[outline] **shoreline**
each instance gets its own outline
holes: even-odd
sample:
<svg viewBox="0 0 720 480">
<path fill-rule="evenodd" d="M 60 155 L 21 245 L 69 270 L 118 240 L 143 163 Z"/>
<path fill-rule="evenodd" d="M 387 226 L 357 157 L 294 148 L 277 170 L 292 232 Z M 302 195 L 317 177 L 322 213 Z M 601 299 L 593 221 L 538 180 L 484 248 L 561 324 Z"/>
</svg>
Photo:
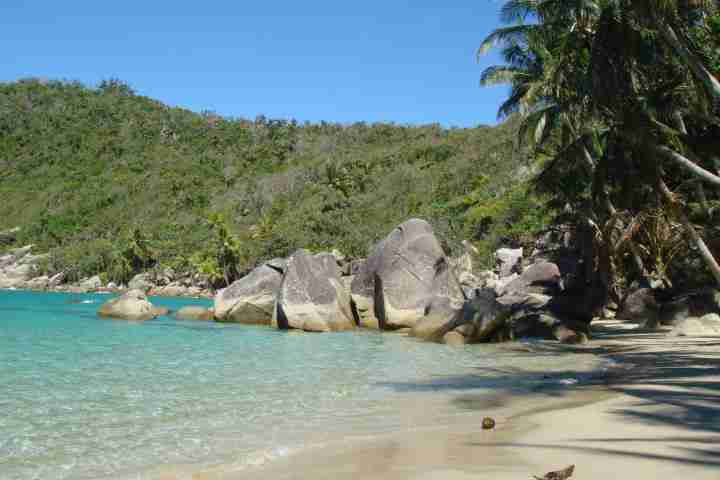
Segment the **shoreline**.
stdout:
<svg viewBox="0 0 720 480">
<path fill-rule="evenodd" d="M 0 288 L 0 292 L 20 292 L 43 293 L 56 293 L 74 295 L 83 295 L 87 294 L 102 295 L 122 295 L 131 289 L 97 289 L 93 290 L 89 289 L 78 289 L 72 290 L 64 288 L 42 289 L 16 288 Z M 197 299 L 214 300 L 215 292 L 207 291 L 200 295 L 168 295 L 160 293 L 153 293 L 147 292 L 148 297 L 188 299 Z"/>
<path fill-rule="evenodd" d="M 668 337 L 664 331 L 647 331 L 622 322 L 602 321 L 594 324 L 595 339 L 584 346 L 542 345 L 551 350 L 593 354 L 612 363 L 610 368 L 575 385 L 564 386 L 550 385 L 524 395 L 480 399 L 461 423 L 394 432 L 363 439 L 346 439 L 334 445 L 303 449 L 257 467 L 239 469 L 229 465 L 183 474 L 179 470 L 161 468 L 151 478 L 163 479 L 190 478 L 194 480 L 282 480 L 312 478 L 316 480 L 343 478 L 389 480 L 412 479 L 428 480 L 505 479 L 531 478 L 575 464 L 575 478 L 599 480 L 616 476 L 638 480 L 661 478 L 717 479 L 720 474 L 720 343 L 716 337 L 688 338 Z M 480 427 L 483 416 L 491 416 L 498 422 L 495 430 L 483 431 Z"/>
<path fill-rule="evenodd" d="M 389 480 L 412 479 L 429 480 L 502 479 L 529 478 L 576 464 L 575 477 L 593 480 L 618 476 L 642 480 L 666 477 L 716 480 L 720 475 L 720 337 L 669 337 L 666 330 L 647 330 L 630 323 L 606 320 L 593 322 L 593 340 L 583 345 L 568 345 L 550 342 L 504 344 L 506 349 L 538 355 L 573 354 L 595 357 L 597 368 L 581 371 L 570 355 L 566 371 L 543 374 L 541 382 L 522 388 L 502 388 L 489 392 L 479 390 L 471 375 L 458 378 L 442 377 L 425 385 L 441 392 L 427 403 L 406 406 L 406 428 L 375 434 L 344 436 L 308 435 L 306 445 L 286 445 L 280 442 L 250 458 L 211 466 L 191 465 L 160 465 L 128 478 L 213 480 L 320 479 L 347 478 Z M 485 415 L 498 421 L 495 430 L 483 431 L 480 426 Z M 461 387 L 442 392 L 442 382 L 448 381 Z M 506 372 L 510 376 L 531 372 L 521 368 Z M 446 408 L 452 404 L 457 415 Z"/>
</svg>

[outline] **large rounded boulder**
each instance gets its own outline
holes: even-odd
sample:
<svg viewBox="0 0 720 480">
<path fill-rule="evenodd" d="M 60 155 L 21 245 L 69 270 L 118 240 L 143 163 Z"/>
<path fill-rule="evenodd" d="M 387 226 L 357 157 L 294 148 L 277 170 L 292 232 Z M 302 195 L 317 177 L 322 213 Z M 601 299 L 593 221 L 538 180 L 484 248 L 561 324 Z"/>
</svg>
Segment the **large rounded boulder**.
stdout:
<svg viewBox="0 0 720 480">
<path fill-rule="evenodd" d="M 342 283 L 341 274 L 335 257 L 328 253 L 313 255 L 304 250 L 299 250 L 289 258 L 276 301 L 272 324 L 279 329 L 298 329 L 307 331 L 322 332 L 350 330 L 356 327 L 350 305 L 350 298 Z"/>
<path fill-rule="evenodd" d="M 97 312 L 98 316 L 103 317 L 133 321 L 144 321 L 153 319 L 161 313 L 149 302 L 145 293 L 140 290 L 130 290 L 124 294 L 103 304 Z"/>
<path fill-rule="evenodd" d="M 450 268 L 449 263 L 430 225 L 424 220 L 410 219 L 396 228 L 384 239 L 377 244 L 351 285 L 351 294 L 360 325 L 369 328 L 390 329 L 413 328 L 429 311 L 432 304 L 435 308 L 434 318 L 438 321 L 447 320 L 461 308 L 465 298 L 461 288 Z"/>
<path fill-rule="evenodd" d="M 262 265 L 252 270 L 249 274 L 233 283 L 228 287 L 219 291 L 215 298 L 214 305 L 214 313 L 217 321 L 257 325 L 271 325 L 276 296 L 281 286 L 282 276 L 278 270 L 268 265 Z"/>
</svg>

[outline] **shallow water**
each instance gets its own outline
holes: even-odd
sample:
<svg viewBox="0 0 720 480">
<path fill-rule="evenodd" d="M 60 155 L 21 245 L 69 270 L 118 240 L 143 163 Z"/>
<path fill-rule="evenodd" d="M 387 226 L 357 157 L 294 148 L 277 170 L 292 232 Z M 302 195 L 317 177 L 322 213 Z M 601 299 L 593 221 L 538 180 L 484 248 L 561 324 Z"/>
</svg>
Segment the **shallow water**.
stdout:
<svg viewBox="0 0 720 480">
<path fill-rule="evenodd" d="M 208 466 L 231 463 L 236 469 L 259 464 L 301 449 L 309 443 L 345 436 L 373 435 L 467 414 L 461 403 L 449 401 L 469 393 L 490 395 L 498 391 L 519 391 L 544 381 L 543 372 L 566 372 L 591 371 L 598 363 L 590 356 L 542 355 L 496 346 L 453 348 L 419 342 L 401 335 L 372 332 L 313 334 L 203 322 L 183 322 L 164 317 L 142 324 L 96 318 L 95 311 L 109 296 L 0 292 L 0 479 L 36 479 L 145 478 L 143 473 L 160 465 Z M 175 309 L 188 304 L 210 305 L 206 300 L 152 298 L 153 303 Z"/>
</svg>

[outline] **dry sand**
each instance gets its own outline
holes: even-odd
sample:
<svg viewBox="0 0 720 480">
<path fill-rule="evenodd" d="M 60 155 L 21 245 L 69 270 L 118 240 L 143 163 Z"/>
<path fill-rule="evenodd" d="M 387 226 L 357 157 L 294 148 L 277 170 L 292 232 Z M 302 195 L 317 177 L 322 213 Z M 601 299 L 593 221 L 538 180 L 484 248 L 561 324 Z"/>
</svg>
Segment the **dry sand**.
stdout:
<svg viewBox="0 0 720 480">
<path fill-rule="evenodd" d="M 462 423 L 406 431 L 362 441 L 355 440 L 307 450 L 258 468 L 235 471 L 225 468 L 192 475 L 194 480 L 277 480 L 300 479 L 323 480 L 348 479 L 401 480 L 529 479 L 576 464 L 574 479 L 605 480 L 609 478 L 640 480 L 648 479 L 720 480 L 720 338 L 680 338 L 667 336 L 665 332 L 646 332 L 615 321 L 594 323 L 594 340 L 587 345 L 574 347 L 549 344 L 542 348 L 590 352 L 612 360 L 613 366 L 605 373 L 573 386 L 553 386 L 520 396 L 499 393 L 497 398 L 478 397 L 476 402 L 466 395 L 463 402 L 474 413 L 462 416 Z M 499 422 L 495 430 L 481 431 L 481 420 L 488 414 Z M 168 472 L 167 478 L 180 478 Z"/>
</svg>

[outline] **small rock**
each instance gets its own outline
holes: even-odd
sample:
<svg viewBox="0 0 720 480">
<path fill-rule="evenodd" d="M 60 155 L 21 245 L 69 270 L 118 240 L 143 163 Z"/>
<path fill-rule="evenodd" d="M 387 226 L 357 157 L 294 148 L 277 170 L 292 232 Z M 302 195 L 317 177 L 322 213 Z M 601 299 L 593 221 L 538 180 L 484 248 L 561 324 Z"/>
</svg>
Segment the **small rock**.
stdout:
<svg viewBox="0 0 720 480">
<path fill-rule="evenodd" d="M 566 480 L 572 476 L 574 472 L 575 465 L 572 465 L 564 469 L 552 472 L 549 472 L 542 477 L 534 476 L 535 480 Z"/>
<path fill-rule="evenodd" d="M 653 290 L 647 288 L 643 288 L 632 292 L 625 298 L 620 309 L 616 314 L 616 318 L 621 320 L 633 322 L 643 322 L 647 324 L 656 325 L 659 311 L 659 306 L 655 298 Z"/>
<path fill-rule="evenodd" d="M 489 417 L 485 417 L 482 421 L 482 429 L 485 430 L 490 430 L 495 428 L 496 424 L 495 420 L 493 418 Z"/>
<path fill-rule="evenodd" d="M 102 288 L 103 284 L 99 276 L 95 274 L 95 276 L 81 280 L 78 286 L 83 289 L 90 291 L 95 290 Z"/>
<path fill-rule="evenodd" d="M 155 286 L 152 280 L 152 274 L 145 272 L 147 273 L 141 273 L 133 277 L 128 284 L 128 288 L 133 289 L 140 290 L 147 293 L 149 291 Z"/>
<path fill-rule="evenodd" d="M 520 273 L 523 255 L 523 248 L 514 249 L 506 248 L 501 248 L 495 252 L 495 256 L 498 272 L 501 277 L 506 277 L 514 273 Z"/>
<path fill-rule="evenodd" d="M 209 321 L 213 320 L 214 316 L 214 312 L 210 309 L 198 306 L 187 306 L 180 308 L 176 313 L 175 311 L 174 317 L 179 320 L 188 320 Z"/>
</svg>

